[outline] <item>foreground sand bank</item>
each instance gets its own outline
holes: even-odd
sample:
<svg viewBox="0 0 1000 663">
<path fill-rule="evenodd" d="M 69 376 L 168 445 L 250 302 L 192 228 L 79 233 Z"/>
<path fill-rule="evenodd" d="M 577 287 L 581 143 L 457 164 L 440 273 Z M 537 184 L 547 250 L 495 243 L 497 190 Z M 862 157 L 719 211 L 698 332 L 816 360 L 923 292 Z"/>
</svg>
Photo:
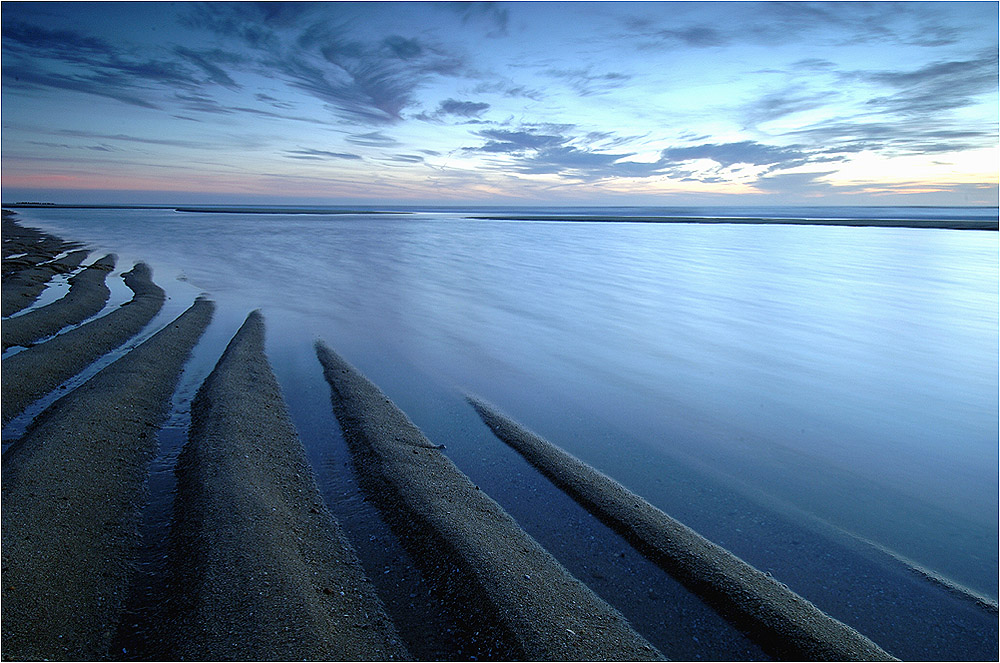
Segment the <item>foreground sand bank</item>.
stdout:
<svg viewBox="0 0 1000 663">
<path fill-rule="evenodd" d="M 523 427 L 487 403 L 473 396 L 466 398 L 493 432 L 591 513 L 620 534 L 641 552 L 702 597 L 755 639 L 766 651 L 784 660 L 896 660 L 870 640 L 848 626 L 830 617 L 783 585 L 664 513 L 610 478 Z"/>
<path fill-rule="evenodd" d="M 132 571 L 130 561 L 137 539 L 137 516 L 144 499 L 144 487 L 150 461 L 156 449 L 156 430 L 165 416 L 180 372 L 192 349 L 211 319 L 214 304 L 201 298 L 179 318 L 46 410 L 2 457 L 3 652 L 5 658 L 27 660 L 49 659 L 98 660 L 105 658 L 126 598 Z"/>
<path fill-rule="evenodd" d="M 334 411 L 354 456 L 362 487 L 374 499 L 403 541 L 440 579 L 448 579 L 447 591 L 454 601 L 465 602 L 471 618 L 496 626 L 501 640 L 490 653 L 501 660 L 650 660 L 662 655 L 634 630 L 620 614 L 569 573 L 493 500 L 478 489 L 377 387 L 320 341 L 315 348 L 332 391 Z"/>
<path fill-rule="evenodd" d="M 56 275 L 69 273 L 77 269 L 90 252 L 83 250 L 78 250 L 56 259 L 28 267 L 9 276 L 5 276 L 1 287 L 2 295 L 0 307 L 3 317 L 12 315 L 30 306 L 47 286 L 48 282 Z"/>
<path fill-rule="evenodd" d="M 0 338 L 4 350 L 12 346 L 27 346 L 42 338 L 49 336 L 68 326 L 76 324 L 100 312 L 110 296 L 110 290 L 106 284 L 107 274 L 115 268 L 116 256 L 107 255 L 85 268 L 69 280 L 70 290 L 65 296 L 49 304 L 3 322 Z"/>
<path fill-rule="evenodd" d="M 159 311 L 165 299 L 165 292 L 152 281 L 149 266 L 139 262 L 131 271 L 123 275 L 126 285 L 135 292 L 132 300 L 108 314 L 5 359 L 3 365 L 5 384 L 0 400 L 2 404 L 2 424 L 6 425 L 32 403 L 82 371 L 93 362 L 123 344 L 141 331 Z"/>
<path fill-rule="evenodd" d="M 170 655 L 189 660 L 397 660 L 410 658 L 354 551 L 323 502 L 278 385 L 264 353 L 264 321 L 259 312 L 251 313 L 192 402 L 190 438 L 177 463 L 178 488 L 172 531 L 171 562 L 175 609 Z"/>
</svg>

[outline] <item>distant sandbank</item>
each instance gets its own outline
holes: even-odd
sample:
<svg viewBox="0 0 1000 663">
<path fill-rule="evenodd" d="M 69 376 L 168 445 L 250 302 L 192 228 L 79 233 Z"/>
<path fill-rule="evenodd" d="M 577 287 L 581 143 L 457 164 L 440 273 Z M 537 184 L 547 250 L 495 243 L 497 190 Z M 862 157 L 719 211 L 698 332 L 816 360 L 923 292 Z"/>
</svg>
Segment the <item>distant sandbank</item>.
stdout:
<svg viewBox="0 0 1000 663">
<path fill-rule="evenodd" d="M 752 217 L 649 216 L 540 215 L 530 214 L 504 214 L 506 215 L 472 216 L 466 218 L 477 220 L 585 223 L 643 223 L 666 224 L 727 224 L 760 225 L 797 225 L 863 227 L 908 228 L 998 231 L 998 220 L 960 219 L 862 219 Z"/>
</svg>

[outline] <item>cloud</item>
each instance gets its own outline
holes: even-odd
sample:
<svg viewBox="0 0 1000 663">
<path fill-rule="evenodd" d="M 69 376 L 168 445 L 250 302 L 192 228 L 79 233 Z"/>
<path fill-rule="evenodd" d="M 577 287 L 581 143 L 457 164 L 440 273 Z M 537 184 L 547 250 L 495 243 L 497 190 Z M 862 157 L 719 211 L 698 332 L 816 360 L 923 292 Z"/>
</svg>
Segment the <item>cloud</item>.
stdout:
<svg viewBox="0 0 1000 663">
<path fill-rule="evenodd" d="M 440 103 L 438 110 L 441 114 L 454 115 L 464 117 L 477 117 L 490 108 L 490 104 L 482 102 L 478 102 L 460 101 L 452 99 L 448 99 Z"/>
<path fill-rule="evenodd" d="M 489 37 L 499 37 L 508 35 L 509 15 L 507 10 L 492 2 L 444 2 L 440 3 L 432 3 L 432 5 L 458 14 L 461 18 L 463 24 L 483 21 L 493 28 L 485 34 Z"/>
<path fill-rule="evenodd" d="M 392 138 L 386 136 L 378 131 L 361 134 L 351 134 L 346 139 L 347 141 L 357 145 L 377 147 L 386 147 L 399 145 L 399 142 Z"/>
<path fill-rule="evenodd" d="M 449 98 L 439 103 L 438 108 L 432 113 L 421 113 L 413 117 L 420 120 L 440 123 L 449 118 L 459 118 L 469 120 L 473 120 L 478 118 L 486 111 L 490 109 L 490 104 L 483 102 L 461 101 Z"/>
<path fill-rule="evenodd" d="M 690 147 L 667 148 L 662 151 L 662 158 L 668 162 L 680 162 L 701 159 L 709 159 L 724 167 L 729 167 L 736 164 L 761 165 L 784 165 L 801 163 L 809 155 L 798 149 L 765 145 L 751 141 L 717 144 L 707 143 Z"/>
<path fill-rule="evenodd" d="M 363 158 L 359 155 L 351 153 L 344 153 L 322 150 L 306 148 L 299 148 L 299 149 L 287 151 L 286 156 L 290 158 L 308 160 L 325 160 L 330 159 L 353 160 L 359 160 Z"/>
<path fill-rule="evenodd" d="M 500 79 L 483 82 L 478 84 L 473 88 L 473 92 L 480 94 L 499 94 L 505 97 L 512 98 L 524 98 L 539 101 L 545 97 L 543 90 L 534 89 L 514 82 L 508 79 Z"/>
<path fill-rule="evenodd" d="M 465 148 L 468 150 L 495 153 L 516 153 L 549 147 L 555 147 L 564 144 L 568 139 L 559 135 L 539 134 L 529 130 L 513 131 L 498 129 L 487 129 L 477 132 L 478 135 L 488 139 L 487 143 L 477 148 Z"/>
<path fill-rule="evenodd" d="M 232 64 L 241 62 L 242 58 L 217 49 L 209 51 L 197 51 L 180 46 L 176 46 L 174 50 L 179 55 L 191 62 L 204 71 L 210 82 L 232 89 L 237 89 L 241 87 L 216 63 Z"/>
<path fill-rule="evenodd" d="M 860 77 L 875 83 L 897 89 L 897 93 L 869 100 L 869 105 L 889 112 L 907 115 L 933 114 L 964 107 L 976 103 L 976 96 L 997 91 L 998 82 L 998 53 L 994 50 L 969 60 L 938 61 L 910 71 L 888 71 L 856 74 Z"/>
<path fill-rule="evenodd" d="M 607 92 L 624 86 L 632 79 L 631 75 L 615 72 L 611 72 L 600 74 L 595 74 L 589 69 L 550 69 L 545 72 L 548 76 L 564 81 L 581 96 L 590 96 Z"/>
</svg>

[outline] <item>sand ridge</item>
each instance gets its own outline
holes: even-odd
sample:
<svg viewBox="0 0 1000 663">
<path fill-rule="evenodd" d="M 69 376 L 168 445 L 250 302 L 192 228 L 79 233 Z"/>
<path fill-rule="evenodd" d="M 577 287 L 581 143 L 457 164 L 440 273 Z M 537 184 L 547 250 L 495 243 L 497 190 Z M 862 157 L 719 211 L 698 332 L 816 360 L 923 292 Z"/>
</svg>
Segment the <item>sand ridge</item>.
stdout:
<svg viewBox="0 0 1000 663">
<path fill-rule="evenodd" d="M 137 263 L 130 272 L 124 274 L 125 283 L 134 293 L 134 297 L 121 307 L 103 316 L 9 357 L 3 360 L 5 386 L 0 397 L 2 404 L 2 421 L 4 426 L 35 401 L 45 395 L 107 353 L 122 345 L 142 330 L 160 310 L 165 299 L 165 292 L 151 280 L 151 269 L 144 263 Z"/>
<path fill-rule="evenodd" d="M 493 406 L 473 396 L 467 396 L 468 401 L 491 430 L 560 488 L 603 522 L 626 538 L 638 550 L 698 594 L 751 636 L 767 651 L 782 659 L 801 660 L 897 660 L 873 642 L 850 627 L 829 616 L 770 576 L 757 570 L 725 549 L 709 541 L 608 477 L 502 414 Z"/>
<path fill-rule="evenodd" d="M 27 346 L 42 338 L 53 335 L 61 329 L 78 323 L 100 312 L 110 296 L 110 291 L 105 282 L 108 273 L 114 269 L 117 258 L 114 254 L 109 254 L 83 269 L 69 280 L 70 290 L 65 296 L 49 304 L 19 316 L 5 320 L 0 328 L 0 338 L 4 350 L 12 346 Z"/>
<path fill-rule="evenodd" d="M 260 312 L 250 313 L 194 399 L 189 440 L 177 465 L 178 486 L 172 532 L 171 565 L 177 615 L 168 652 L 187 660 L 398 660 L 410 658 L 348 541 L 324 504 L 280 390 L 264 352 L 264 323 Z"/>
<path fill-rule="evenodd" d="M 633 629 L 621 614 L 574 577 L 516 523 L 497 503 L 477 488 L 376 386 L 319 340 L 315 348 L 332 391 L 333 407 L 351 449 L 361 485 L 376 502 L 404 543 L 430 568 L 437 567 L 439 576 L 450 576 L 454 600 L 468 602 L 470 617 L 494 625 L 501 640 L 489 654 L 503 660 L 651 660 L 663 656 Z"/>
<path fill-rule="evenodd" d="M 43 412 L 24 435 L 4 453 L 2 467 L 3 657 L 24 660 L 50 659 L 97 660 L 105 658 L 128 592 L 132 569 L 130 561 L 137 542 L 139 509 L 143 505 L 149 464 L 155 452 L 157 430 L 167 411 L 184 363 L 212 317 L 214 304 L 201 298 L 173 322 Z"/>
</svg>

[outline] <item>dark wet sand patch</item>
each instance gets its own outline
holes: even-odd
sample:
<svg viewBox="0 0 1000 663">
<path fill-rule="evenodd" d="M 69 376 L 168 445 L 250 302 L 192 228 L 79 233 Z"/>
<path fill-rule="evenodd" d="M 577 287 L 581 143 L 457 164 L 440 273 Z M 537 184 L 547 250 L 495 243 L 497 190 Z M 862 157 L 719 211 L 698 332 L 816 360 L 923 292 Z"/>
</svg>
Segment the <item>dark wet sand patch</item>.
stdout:
<svg viewBox="0 0 1000 663">
<path fill-rule="evenodd" d="M 416 560 L 447 584 L 446 592 L 469 610 L 469 620 L 478 620 L 485 629 L 492 627 L 480 647 L 482 655 L 501 660 L 645 660 L 661 658 L 661 654 L 636 632 L 620 614 L 569 573 L 533 539 L 493 500 L 478 489 L 378 388 L 324 344 L 317 341 L 316 350 L 332 392 L 333 408 L 352 451 L 361 486 L 377 504 Z"/>
<path fill-rule="evenodd" d="M 178 488 L 172 534 L 171 559 L 174 610 L 166 656 L 191 660 L 398 660 L 410 658 L 354 551 L 323 502 L 278 384 L 264 353 L 264 323 L 261 315 L 254 311 L 239 330 L 193 401 L 190 437 L 177 463 Z"/>
<path fill-rule="evenodd" d="M 107 353 L 123 344 L 142 330 L 160 310 L 166 297 L 164 291 L 152 282 L 150 268 L 143 263 L 139 263 L 130 271 L 123 275 L 126 283 L 135 293 L 131 300 L 112 312 L 40 344 L 22 351 L 3 360 L 5 384 L 2 394 L 2 422 L 4 426 L 35 401 L 45 395 Z"/>
<path fill-rule="evenodd" d="M 4 321 L 0 328 L 2 336 L 2 346 L 4 350 L 12 346 L 27 346 L 41 339 L 54 334 L 65 327 L 79 323 L 101 311 L 110 296 L 110 290 L 105 283 L 107 274 L 115 268 L 116 256 L 107 255 L 85 268 L 69 280 L 70 288 L 67 294 L 60 299 L 24 314 Z"/>
<path fill-rule="evenodd" d="M 821 660 L 895 660 L 890 655 L 857 631 L 827 615 L 770 576 L 759 571 L 664 513 L 610 478 L 519 425 L 483 401 L 470 396 L 469 402 L 495 434 L 596 517 L 620 534 L 641 552 L 702 597 L 755 639 L 765 650 L 782 659 Z"/>
<path fill-rule="evenodd" d="M 211 318 L 214 304 L 201 298 L 180 317 L 42 413 L 23 436 L 4 453 L 2 467 L 3 654 L 5 659 L 104 660 L 128 592 L 132 569 L 130 561 L 137 542 L 137 523 L 150 461 L 155 452 L 157 428 L 166 415 L 181 369 Z"/>
</svg>

